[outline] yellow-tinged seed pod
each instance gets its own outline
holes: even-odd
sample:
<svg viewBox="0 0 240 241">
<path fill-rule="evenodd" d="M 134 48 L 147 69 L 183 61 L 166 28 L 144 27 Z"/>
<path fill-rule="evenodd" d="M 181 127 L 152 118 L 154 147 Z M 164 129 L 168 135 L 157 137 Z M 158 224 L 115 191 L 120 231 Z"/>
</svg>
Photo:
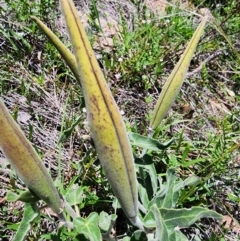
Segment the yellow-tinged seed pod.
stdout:
<svg viewBox="0 0 240 241">
<path fill-rule="evenodd" d="M 37 23 L 40 28 L 46 35 L 56 48 L 66 62 L 69 67 L 76 78 L 78 81 L 79 79 L 77 67 L 77 64 L 75 58 L 75 57 L 71 52 L 61 41 L 43 22 L 41 20 L 34 16 L 31 16 L 31 20 L 32 19 Z"/>
<path fill-rule="evenodd" d="M 163 87 L 158 100 L 155 106 L 154 110 L 153 115 L 150 122 L 150 127 L 153 129 L 157 128 L 157 127 L 165 116 L 175 100 L 180 91 L 182 85 L 190 62 L 195 50 L 203 31 L 207 21 L 208 17 L 209 16 L 205 16 L 198 27 L 195 31 L 188 45 L 180 59 L 174 69 L 171 73 Z"/>
<path fill-rule="evenodd" d="M 55 213 L 60 214 L 62 211 L 62 202 L 60 198 L 59 194 L 54 185 L 52 180 L 43 163 L 40 159 L 36 152 L 21 130 L 8 111 L 4 104 L 0 98 L 0 148 L 7 159 L 13 167 L 18 175 L 26 185 L 30 189 L 40 198 L 46 202 L 51 208 Z"/>
<path fill-rule="evenodd" d="M 90 130 L 100 160 L 114 193 L 118 199 L 123 210 L 128 218 L 134 223 L 136 223 L 138 210 L 137 205 L 138 200 L 137 193 L 137 183 L 133 156 L 124 123 L 118 108 L 105 81 L 85 32 L 78 18 L 77 12 L 71 0 L 61 0 L 62 7 L 71 39 L 74 48 L 74 52 L 78 67 L 78 71 L 84 94 Z"/>
</svg>

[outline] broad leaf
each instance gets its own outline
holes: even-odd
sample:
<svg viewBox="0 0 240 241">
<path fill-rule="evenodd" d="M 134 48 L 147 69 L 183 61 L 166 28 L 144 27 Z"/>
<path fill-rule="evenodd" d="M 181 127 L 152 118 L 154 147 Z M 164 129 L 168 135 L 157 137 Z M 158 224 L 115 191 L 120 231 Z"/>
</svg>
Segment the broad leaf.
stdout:
<svg viewBox="0 0 240 241">
<path fill-rule="evenodd" d="M 136 164 L 145 168 L 146 168 L 146 165 L 150 165 L 154 163 L 154 161 L 151 155 L 146 154 L 141 158 L 135 158 L 135 164 Z"/>
<path fill-rule="evenodd" d="M 187 178 L 183 181 L 181 180 L 177 182 L 176 183 L 174 190 L 176 192 L 180 191 L 183 187 L 188 186 L 193 186 L 199 183 L 201 179 L 199 177 L 195 176 L 192 176 Z"/>
<path fill-rule="evenodd" d="M 171 235 L 169 235 L 168 241 L 189 241 L 187 237 L 177 228 L 176 227 Z"/>
<path fill-rule="evenodd" d="M 19 195 L 11 191 L 8 191 L 6 196 L 6 200 L 9 202 L 14 202 L 18 200 L 19 196 Z"/>
<path fill-rule="evenodd" d="M 187 208 L 179 209 L 166 209 L 164 208 L 160 209 L 161 214 L 169 229 L 173 229 L 176 227 L 187 228 L 198 220 L 202 218 L 213 218 L 217 220 L 222 220 L 223 216 L 214 211 L 201 207 L 193 207 L 190 209 L 185 209 Z"/>
<path fill-rule="evenodd" d="M 74 188 L 69 190 L 68 191 L 66 195 L 66 199 L 68 203 L 72 206 L 73 205 L 77 205 L 82 203 L 83 197 L 83 191 L 82 187 L 81 187 L 78 185 L 74 185 Z"/>
<path fill-rule="evenodd" d="M 155 218 L 152 211 L 150 210 L 146 215 L 143 220 L 143 222 L 145 227 L 150 229 L 155 228 L 156 228 L 156 223 Z"/>
<path fill-rule="evenodd" d="M 73 223 L 79 233 L 84 235 L 86 237 L 91 241 L 97 241 L 101 240 L 101 234 L 100 230 L 98 226 L 98 214 L 95 212 L 93 212 L 88 216 L 89 217 L 85 219 L 81 217 L 75 219 Z"/>
<path fill-rule="evenodd" d="M 198 207 L 193 207 L 190 209 L 185 209 L 187 208 L 179 209 L 172 209 L 160 208 L 159 211 L 163 219 L 169 230 L 174 230 L 175 227 L 187 228 L 198 220 L 202 218 L 213 218 L 217 220 L 222 220 L 223 216 L 214 211 L 210 210 L 206 208 Z M 145 217 L 143 221 L 144 221 L 144 226 L 148 228 L 155 228 L 156 226 L 155 218 L 151 210 Z"/>
<path fill-rule="evenodd" d="M 151 208 L 151 210 L 153 214 L 155 220 L 156 226 L 155 236 L 156 240 L 163 241 L 168 240 L 168 234 L 169 234 L 167 225 L 166 224 L 164 221 L 158 208 L 156 205 L 153 205 Z"/>
<path fill-rule="evenodd" d="M 136 231 L 135 231 L 131 237 L 130 241 L 148 241 L 148 239 L 145 232 L 141 231 L 142 230 L 138 230 Z"/>
<path fill-rule="evenodd" d="M 102 231 L 107 232 L 109 231 L 109 227 L 113 225 L 112 224 L 116 221 L 117 215 L 114 214 L 110 215 L 103 211 L 100 213 L 99 220 L 99 227 Z"/>
<path fill-rule="evenodd" d="M 172 143 L 173 141 L 173 139 L 168 142 L 163 144 L 159 143 L 159 141 L 155 139 L 149 137 L 143 136 L 139 134 L 131 132 L 128 132 L 128 135 L 131 145 L 140 147 L 146 149 L 146 150 L 159 151 L 167 149 Z"/>
</svg>

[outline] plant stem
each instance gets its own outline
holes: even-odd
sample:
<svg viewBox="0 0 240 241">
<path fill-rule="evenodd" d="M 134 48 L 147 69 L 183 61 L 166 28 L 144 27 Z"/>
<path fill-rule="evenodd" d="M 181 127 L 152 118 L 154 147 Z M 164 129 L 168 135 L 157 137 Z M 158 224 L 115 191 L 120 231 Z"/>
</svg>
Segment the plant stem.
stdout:
<svg viewBox="0 0 240 241">
<path fill-rule="evenodd" d="M 64 206 L 67 212 L 71 217 L 73 219 L 78 218 L 76 217 L 80 217 L 79 216 L 73 209 L 68 202 L 64 199 Z"/>
</svg>

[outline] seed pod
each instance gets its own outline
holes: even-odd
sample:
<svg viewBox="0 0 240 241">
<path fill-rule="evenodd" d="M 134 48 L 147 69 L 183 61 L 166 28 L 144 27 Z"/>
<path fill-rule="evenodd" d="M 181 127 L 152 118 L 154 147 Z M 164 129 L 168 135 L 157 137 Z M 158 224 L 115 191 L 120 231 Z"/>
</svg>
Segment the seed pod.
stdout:
<svg viewBox="0 0 240 241">
<path fill-rule="evenodd" d="M 88 121 L 92 137 L 101 163 L 114 193 L 118 199 L 121 206 L 126 215 L 132 222 L 134 224 L 139 221 L 137 217 L 138 208 L 137 207 L 137 183 L 133 156 L 124 123 L 119 110 L 105 81 L 85 32 L 78 18 L 77 12 L 71 0 L 60 0 L 73 46 L 82 88 L 83 88 L 84 95 L 88 118 Z"/>
<path fill-rule="evenodd" d="M 12 117 L 5 106 L 0 98 L 0 148 L 7 159 L 15 170 L 17 174 L 31 191 L 33 191 L 36 195 L 47 203 L 52 209 L 55 213 L 60 214 L 62 211 L 62 202 L 59 195 L 47 170 L 34 149 Z"/>
<path fill-rule="evenodd" d="M 71 52 L 61 41 L 43 22 L 41 20 L 34 16 L 31 16 L 31 19 L 35 21 L 40 28 L 46 35 L 56 48 L 66 62 L 69 67 L 76 78 L 78 81 L 79 79 L 78 72 L 75 57 Z"/>
<path fill-rule="evenodd" d="M 208 16 L 205 16 L 200 24 L 196 30 L 188 45 L 180 59 L 172 72 L 163 87 L 158 100 L 154 109 L 153 115 L 151 119 L 150 124 L 151 128 L 155 129 L 160 123 L 165 116 L 175 100 L 180 91 L 182 85 L 190 62 L 195 50 L 207 21 Z"/>
</svg>

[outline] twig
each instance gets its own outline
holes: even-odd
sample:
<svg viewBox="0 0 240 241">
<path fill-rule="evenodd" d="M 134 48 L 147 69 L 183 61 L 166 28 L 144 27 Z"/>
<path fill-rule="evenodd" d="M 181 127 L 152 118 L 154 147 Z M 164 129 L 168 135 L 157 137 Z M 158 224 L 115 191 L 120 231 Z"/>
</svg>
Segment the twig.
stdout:
<svg viewBox="0 0 240 241">
<path fill-rule="evenodd" d="M 145 214 L 147 214 L 147 211 L 145 207 L 139 202 L 138 201 L 138 206 L 140 211 L 141 211 Z"/>
<path fill-rule="evenodd" d="M 62 227 L 60 226 L 64 225 L 69 228 L 72 229 L 74 229 L 74 226 L 72 222 L 67 221 L 63 213 L 64 212 L 60 213 L 59 212 L 58 217 L 60 221 L 59 227 Z"/>
<path fill-rule="evenodd" d="M 78 217 L 79 217 L 77 214 L 73 209 L 69 203 L 64 199 L 64 206 L 67 212 L 71 217 L 73 219 L 77 218 Z"/>
<path fill-rule="evenodd" d="M 222 52 L 222 50 L 217 50 L 219 51 L 216 51 L 203 61 L 202 62 L 198 67 L 191 72 L 188 72 L 186 75 L 187 79 L 188 78 L 201 71 L 204 65 L 220 55 Z"/>
</svg>

